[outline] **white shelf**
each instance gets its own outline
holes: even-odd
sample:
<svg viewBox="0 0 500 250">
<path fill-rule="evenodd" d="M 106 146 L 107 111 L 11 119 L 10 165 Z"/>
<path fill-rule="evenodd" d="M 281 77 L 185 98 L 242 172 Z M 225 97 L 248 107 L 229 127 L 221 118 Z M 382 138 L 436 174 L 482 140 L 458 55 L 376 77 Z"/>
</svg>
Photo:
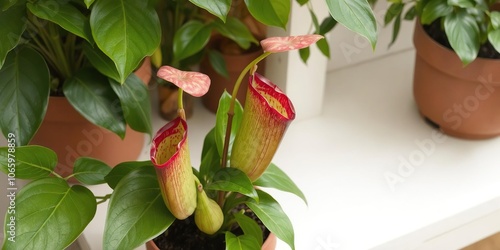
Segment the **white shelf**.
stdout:
<svg viewBox="0 0 500 250">
<path fill-rule="evenodd" d="M 276 191 L 272 192 L 281 203 L 295 227 L 296 250 L 353 250 L 458 249 L 500 230 L 500 153 L 500 138 L 478 141 L 471 141 L 449 138 L 440 142 L 435 141 L 431 150 L 425 151 L 419 144 L 430 141 L 435 130 L 423 122 L 418 113 L 412 97 L 412 78 L 414 52 L 410 50 L 373 61 L 328 73 L 322 115 L 292 123 L 275 158 L 274 162 L 288 173 L 304 191 L 309 203 L 308 207 L 294 196 Z M 215 117 L 198 104 L 192 119 L 188 120 L 191 152 L 194 166 L 198 166 L 203 136 L 213 125 Z M 100 205 L 96 216 L 83 234 L 92 250 L 101 249 L 106 205 Z M 385 177 L 389 173 L 397 174 L 402 159 L 412 159 L 414 170 L 403 177 L 404 182 L 397 183 L 392 190 Z M 104 184 L 91 189 L 97 194 L 106 194 L 109 190 Z M 155 117 L 154 128 L 158 129 L 164 122 Z M 289 249 L 283 242 L 279 242 L 277 250 Z M 140 159 L 147 159 L 147 148 Z"/>
</svg>

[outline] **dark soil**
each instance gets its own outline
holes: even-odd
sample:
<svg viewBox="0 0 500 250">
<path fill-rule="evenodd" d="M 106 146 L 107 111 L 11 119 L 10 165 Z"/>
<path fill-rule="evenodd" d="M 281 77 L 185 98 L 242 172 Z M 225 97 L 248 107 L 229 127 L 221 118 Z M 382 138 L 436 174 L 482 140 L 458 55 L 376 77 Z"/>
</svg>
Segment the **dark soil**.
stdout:
<svg viewBox="0 0 500 250">
<path fill-rule="evenodd" d="M 200 231 L 196 226 L 193 215 L 184 220 L 177 220 L 170 226 L 168 230 L 153 240 L 158 247 L 162 250 L 225 250 L 225 234 L 217 234 L 213 236 L 208 235 Z M 242 207 L 238 208 L 239 209 L 244 208 L 246 215 L 256 220 L 261 227 L 264 233 L 264 240 L 269 235 L 269 231 L 264 227 L 262 223 L 252 211 L 245 206 L 246 208 Z M 239 226 L 230 231 L 236 235 L 241 235 L 242 232 Z"/>
<path fill-rule="evenodd" d="M 450 49 L 452 49 L 450 44 L 445 33 L 441 28 L 441 24 L 439 19 L 429 25 L 424 25 L 423 27 L 427 34 L 440 44 Z M 479 50 L 478 57 L 483 58 L 496 59 L 500 59 L 500 53 L 496 51 L 489 41 L 488 40 L 485 44 L 481 45 Z"/>
</svg>

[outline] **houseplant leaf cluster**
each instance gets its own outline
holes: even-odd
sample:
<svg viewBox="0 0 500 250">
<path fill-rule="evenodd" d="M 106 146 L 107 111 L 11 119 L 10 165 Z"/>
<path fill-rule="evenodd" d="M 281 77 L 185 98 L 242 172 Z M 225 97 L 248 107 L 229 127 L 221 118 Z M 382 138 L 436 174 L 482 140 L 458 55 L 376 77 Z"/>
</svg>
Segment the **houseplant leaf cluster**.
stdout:
<svg viewBox="0 0 500 250">
<path fill-rule="evenodd" d="M 151 133 L 149 98 L 146 87 L 131 73 L 141 64 L 144 57 L 153 53 L 160 41 L 160 29 L 159 20 L 155 10 L 147 1 L 123 1 L 117 2 L 104 0 L 87 2 L 73 0 L 69 1 L 10 1 L 2 7 L 0 14 L 2 24 L 2 34 L 8 34 L 0 38 L 0 98 L 5 109 L 0 119 L 0 125 L 3 133 L 15 132 L 18 145 L 26 145 L 34 135 L 44 118 L 48 103 L 49 94 L 66 96 L 71 104 L 88 120 L 113 132 L 123 138 L 126 124 L 139 132 Z"/>
<path fill-rule="evenodd" d="M 491 44 L 496 51 L 500 51 L 500 42 L 499 38 L 500 30 L 499 22 L 500 12 L 493 7 L 499 2 L 495 0 L 450 1 L 442 0 L 422 0 L 409 2 L 399 1 L 392 1 L 385 16 L 385 25 L 393 23 L 393 36 L 392 43 L 397 38 L 402 20 L 412 20 L 417 18 L 419 23 L 425 26 L 437 22 L 443 32 L 445 32 L 449 46 L 458 56 L 465 66 L 475 60 L 478 55 L 481 46 L 487 43 Z"/>
</svg>

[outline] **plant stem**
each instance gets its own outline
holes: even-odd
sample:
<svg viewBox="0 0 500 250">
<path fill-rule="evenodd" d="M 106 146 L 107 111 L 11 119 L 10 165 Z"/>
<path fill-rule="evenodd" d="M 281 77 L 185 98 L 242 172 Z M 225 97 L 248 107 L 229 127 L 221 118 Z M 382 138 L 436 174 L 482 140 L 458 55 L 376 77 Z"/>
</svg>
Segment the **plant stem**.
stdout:
<svg viewBox="0 0 500 250">
<path fill-rule="evenodd" d="M 185 112 L 183 106 L 183 90 L 180 88 L 178 88 L 178 115 L 184 120 L 186 120 L 186 117 Z"/>
</svg>

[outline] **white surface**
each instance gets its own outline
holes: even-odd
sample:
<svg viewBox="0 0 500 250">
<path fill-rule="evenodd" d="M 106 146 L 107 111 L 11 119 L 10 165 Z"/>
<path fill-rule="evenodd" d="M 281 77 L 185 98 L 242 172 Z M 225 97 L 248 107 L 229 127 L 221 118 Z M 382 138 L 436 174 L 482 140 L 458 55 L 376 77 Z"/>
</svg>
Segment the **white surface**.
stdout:
<svg viewBox="0 0 500 250">
<path fill-rule="evenodd" d="M 274 162 L 289 174 L 304 192 L 309 201 L 309 207 L 294 196 L 276 191 L 272 192 L 281 203 L 295 227 L 296 250 L 355 250 L 456 249 L 467 245 L 500 230 L 500 156 L 497 151 L 500 147 L 500 138 L 480 141 L 470 141 L 448 138 L 444 141 L 419 117 L 413 100 L 411 82 L 414 56 L 411 50 L 367 63 L 329 73 L 325 93 L 324 112 L 321 116 L 292 123 L 275 158 Z M 194 166 L 198 166 L 202 138 L 213 124 L 214 116 L 198 105 L 193 118 L 188 120 L 191 152 Z M 91 250 L 102 249 L 101 245 L 106 205 L 100 205 L 96 216 L 84 233 Z M 400 176 L 404 182 L 398 182 L 392 190 L 385 177 L 392 173 Z M 93 189 L 96 195 L 107 193 L 106 186 L 102 185 Z M 401 159 L 407 159 L 413 165 L 404 169 Z M 283 242 L 279 242 L 277 250 L 289 249 Z M 164 122 L 155 119 L 154 126 L 157 130 Z M 5 196 L 1 196 L 1 204 L 5 204 Z"/>
</svg>

